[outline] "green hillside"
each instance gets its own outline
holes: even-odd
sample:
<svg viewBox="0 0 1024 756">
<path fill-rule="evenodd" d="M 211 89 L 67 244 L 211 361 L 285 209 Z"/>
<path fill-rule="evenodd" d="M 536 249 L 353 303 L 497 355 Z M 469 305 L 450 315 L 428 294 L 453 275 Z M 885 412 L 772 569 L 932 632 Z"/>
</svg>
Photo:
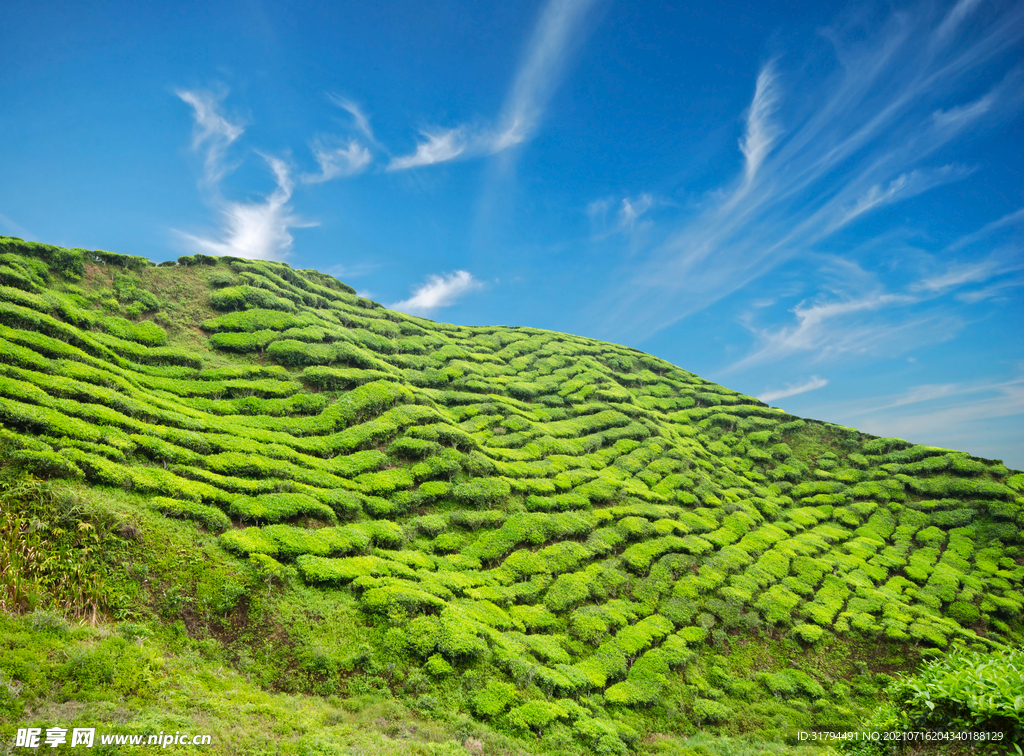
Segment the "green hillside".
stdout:
<svg viewBox="0 0 1024 756">
<path fill-rule="evenodd" d="M 821 752 L 795 739 L 798 731 L 852 729 L 874 709 L 891 678 L 954 645 L 986 653 L 1022 643 L 1024 475 L 991 460 L 792 416 L 632 348 L 533 328 L 453 326 L 388 310 L 325 274 L 268 262 L 195 255 L 155 266 L 144 258 L 48 246 L 0 236 L 0 639 L 0 736 L 31 723 L 108 722 L 126 732 L 211 730 L 222 753 L 759 753 L 757 742 Z"/>
</svg>

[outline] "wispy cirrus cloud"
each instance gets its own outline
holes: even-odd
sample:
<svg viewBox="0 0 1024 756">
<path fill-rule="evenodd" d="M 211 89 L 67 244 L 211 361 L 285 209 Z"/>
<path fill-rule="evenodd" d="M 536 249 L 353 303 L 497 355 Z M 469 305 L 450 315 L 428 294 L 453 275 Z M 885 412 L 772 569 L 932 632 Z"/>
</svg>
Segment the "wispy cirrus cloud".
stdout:
<svg viewBox="0 0 1024 756">
<path fill-rule="evenodd" d="M 301 179 L 305 183 L 322 183 L 337 178 L 354 176 L 366 170 L 374 160 L 369 150 L 355 139 L 338 141 L 321 137 L 314 140 L 311 147 L 320 169 L 319 174 L 304 174 Z"/>
<path fill-rule="evenodd" d="M 530 138 L 536 129 L 551 98 L 559 86 L 572 45 L 581 42 L 580 28 L 595 5 L 596 0 L 549 0 L 539 20 L 505 103 L 497 132 L 491 139 L 491 148 L 496 152 L 520 143 Z"/>
<path fill-rule="evenodd" d="M 204 181 L 210 185 L 217 184 L 229 170 L 223 162 L 227 150 L 244 132 L 244 126 L 240 123 L 233 123 L 220 112 L 221 101 L 226 97 L 227 92 L 214 93 L 206 90 L 176 90 L 175 94 L 193 108 L 194 123 L 192 149 L 196 151 L 205 150 L 204 173 Z"/>
<path fill-rule="evenodd" d="M 427 315 L 438 309 L 453 305 L 466 294 L 483 287 L 483 283 L 474 278 L 468 271 L 459 270 L 443 276 L 430 275 L 425 283 L 416 288 L 410 298 L 390 305 L 391 309 L 415 315 Z"/>
<path fill-rule="evenodd" d="M 951 337 L 961 326 L 954 318 L 929 314 L 912 316 L 908 318 L 872 317 L 883 311 L 916 303 L 916 298 L 906 295 L 874 292 L 860 297 L 824 299 L 798 305 L 792 310 L 796 324 L 755 330 L 758 346 L 748 355 L 726 368 L 726 373 L 744 370 L 758 365 L 772 363 L 799 354 L 811 354 L 816 362 L 835 359 L 841 355 L 895 354 L 921 343 L 923 331 L 929 331 L 932 337 L 941 340 Z"/>
<path fill-rule="evenodd" d="M 767 391 L 756 397 L 766 403 L 802 394 L 822 388 L 828 385 L 828 380 L 817 376 L 813 376 L 802 383 L 790 384 L 782 389 Z"/>
<path fill-rule="evenodd" d="M 371 143 L 377 144 L 369 118 L 357 104 L 348 99 L 336 94 L 329 94 L 328 98 L 336 105 L 349 113 L 352 117 L 355 128 Z"/>
<path fill-rule="evenodd" d="M 638 225 L 642 225 L 641 218 L 649 213 L 656 204 L 663 204 L 662 200 L 656 200 L 652 193 L 644 192 L 634 197 L 628 196 L 618 198 L 610 197 L 592 201 L 586 206 L 586 212 L 590 220 L 594 239 L 604 239 L 615 234 L 628 233 L 637 229 Z"/>
<path fill-rule="evenodd" d="M 772 317 L 761 312 L 765 302 L 755 299 L 741 319 L 756 341 L 748 354 L 724 368 L 725 375 L 801 355 L 813 362 L 848 356 L 873 354 L 893 356 L 921 346 L 942 342 L 954 337 L 966 325 L 963 318 L 946 305 L 951 297 L 968 305 L 999 296 L 1024 285 L 1019 247 L 1011 244 L 981 258 L 962 261 L 954 259 L 960 250 L 991 239 L 998 231 L 1024 223 L 1024 211 L 1016 211 L 958 239 L 937 254 L 924 259 L 925 270 L 900 288 L 887 287 L 877 274 L 863 269 L 855 262 L 832 256 L 819 256 L 815 276 L 820 293 L 797 304 L 789 310 L 793 318 L 758 328 L 754 321 Z"/>
<path fill-rule="evenodd" d="M 1024 39 L 1024 5 L 986 6 L 963 2 L 941 16 L 927 2 L 911 12 L 894 11 L 871 29 L 863 17 L 852 18 L 822 32 L 831 45 L 832 70 L 820 59 L 783 69 L 781 57 L 765 65 L 758 74 L 739 144 L 740 163 L 733 179 L 690 204 L 694 210 L 653 238 L 662 239 L 641 257 L 633 255 L 607 300 L 598 304 L 607 334 L 637 342 L 758 280 L 784 262 L 812 253 L 870 214 L 948 183 L 964 180 L 976 168 L 946 161 L 929 164 L 942 147 L 1002 114 L 1019 111 L 1018 76 L 1013 70 L 981 96 L 969 89 L 979 76 L 998 75 L 999 53 L 1019 47 Z"/>
<path fill-rule="evenodd" d="M 470 142 L 463 127 L 453 129 L 421 132 L 422 140 L 417 145 L 415 152 L 409 155 L 393 158 L 387 167 L 388 171 L 397 171 L 437 164 L 450 161 L 464 154 L 470 146 Z"/>
<path fill-rule="evenodd" d="M 549 0 L 541 14 L 496 124 L 480 126 L 463 125 L 452 128 L 431 128 L 420 130 L 421 138 L 413 153 L 393 158 L 387 167 L 388 171 L 400 171 L 448 162 L 460 158 L 478 157 L 500 153 L 526 141 L 533 136 L 551 99 L 561 82 L 563 71 L 573 46 L 580 43 L 582 36 L 580 30 L 598 0 Z"/>
<path fill-rule="evenodd" d="M 773 121 L 778 105 L 779 98 L 777 78 L 774 68 L 774 63 L 769 63 L 759 72 L 753 99 L 747 115 L 745 136 L 740 140 L 740 149 L 745 159 L 745 181 L 751 181 L 773 146 L 781 130 Z"/>
</svg>

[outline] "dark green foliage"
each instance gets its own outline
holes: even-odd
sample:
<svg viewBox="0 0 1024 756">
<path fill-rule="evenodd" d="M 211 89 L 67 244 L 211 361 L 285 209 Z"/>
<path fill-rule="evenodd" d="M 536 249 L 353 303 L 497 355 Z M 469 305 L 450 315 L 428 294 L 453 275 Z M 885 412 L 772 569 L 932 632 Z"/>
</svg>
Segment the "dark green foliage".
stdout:
<svg viewBox="0 0 1024 756">
<path fill-rule="evenodd" d="M 1009 649 L 989 654 L 957 650 L 947 656 L 927 662 L 913 675 L 895 680 L 889 685 L 888 692 L 891 703 L 879 708 L 860 728 L 867 731 L 891 730 L 966 733 L 971 737 L 971 744 L 991 753 L 1012 753 L 1024 739 L 1024 716 L 1021 705 L 1021 692 L 1024 688 L 1020 649 Z M 858 749 L 854 743 L 844 744 L 843 752 L 874 756 L 890 753 L 880 737 L 880 743 Z M 975 742 L 973 733 L 984 733 L 985 740 Z"/>
</svg>

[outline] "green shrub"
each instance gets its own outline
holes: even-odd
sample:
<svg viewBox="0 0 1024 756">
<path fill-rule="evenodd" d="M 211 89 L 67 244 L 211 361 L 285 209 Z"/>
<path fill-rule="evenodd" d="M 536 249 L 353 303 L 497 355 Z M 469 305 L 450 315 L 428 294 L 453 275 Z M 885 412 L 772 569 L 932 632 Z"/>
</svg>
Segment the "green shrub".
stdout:
<svg viewBox="0 0 1024 756">
<path fill-rule="evenodd" d="M 557 613 L 576 607 L 591 597 L 591 582 L 585 573 L 569 573 L 559 575 L 544 597 L 544 604 L 552 611 Z"/>
<path fill-rule="evenodd" d="M 280 364 L 291 367 L 300 367 L 308 365 L 328 365 L 336 358 L 337 351 L 334 346 L 325 344 L 312 344 L 292 339 L 280 339 L 272 342 L 267 349 L 267 354 Z"/>
<path fill-rule="evenodd" d="M 243 353 L 262 351 L 278 336 L 276 332 L 269 330 L 262 330 L 251 332 L 224 332 L 211 335 L 209 341 L 214 348 Z"/>
<path fill-rule="evenodd" d="M 699 724 L 707 723 L 714 724 L 726 721 L 733 716 L 733 712 L 731 708 L 725 704 L 711 699 L 703 698 L 697 698 L 692 705 L 692 713 L 695 721 Z"/>
<path fill-rule="evenodd" d="M 190 519 L 198 522 L 208 529 L 215 532 L 221 532 L 226 530 L 231 526 L 231 522 L 225 513 L 218 508 L 189 501 L 178 500 L 165 497 L 156 497 L 151 501 L 159 511 L 168 516 Z"/>
<path fill-rule="evenodd" d="M 455 670 L 441 655 L 435 654 L 428 659 L 424 666 L 428 673 L 436 677 L 444 677 L 453 674 Z"/>
<path fill-rule="evenodd" d="M 279 297 L 264 289 L 244 285 L 227 287 L 214 292 L 210 296 L 210 304 L 214 309 L 226 311 L 256 308 L 275 310 L 294 311 L 295 305 L 291 300 Z"/>
<path fill-rule="evenodd" d="M 279 522 L 302 515 L 322 518 L 329 521 L 336 521 L 335 512 L 330 506 L 308 495 L 282 493 L 280 494 L 265 494 L 254 497 L 238 497 L 231 504 L 229 510 L 231 514 L 243 520 L 269 522 Z"/>
<path fill-rule="evenodd" d="M 30 471 L 42 478 L 70 478 L 79 479 L 85 477 L 85 473 L 72 461 L 65 456 L 50 450 L 17 449 L 7 455 L 9 461 L 15 465 Z"/>
<path fill-rule="evenodd" d="M 505 682 L 490 680 L 482 690 L 478 691 L 474 697 L 473 706 L 478 715 L 485 716 L 496 716 L 504 712 L 514 701 L 517 695 L 515 686 Z"/>
<path fill-rule="evenodd" d="M 532 700 L 513 709 L 509 713 L 509 720 L 513 725 L 523 729 L 529 728 L 537 730 L 543 729 L 559 718 L 567 716 L 565 709 L 553 702 L 538 700 Z"/>
<path fill-rule="evenodd" d="M 421 657 L 426 658 L 434 653 L 440 640 L 441 626 L 439 618 L 432 615 L 422 615 L 412 619 L 406 627 L 406 633 L 409 644 Z"/>
</svg>

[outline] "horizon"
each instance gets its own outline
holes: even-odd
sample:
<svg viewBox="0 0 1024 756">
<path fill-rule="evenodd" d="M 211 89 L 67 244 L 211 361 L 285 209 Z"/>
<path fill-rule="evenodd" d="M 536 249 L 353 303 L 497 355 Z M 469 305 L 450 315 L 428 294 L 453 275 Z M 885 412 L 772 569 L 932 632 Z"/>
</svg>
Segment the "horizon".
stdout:
<svg viewBox="0 0 1024 756">
<path fill-rule="evenodd" d="M 838 2 L 780 9 L 733 4 L 712 9 L 635 7 L 601 0 L 554 0 L 512 7 L 357 5 L 328 12 L 310 5 L 235 5 L 181 16 L 119 4 L 62 6 L 61 12 L 16 2 L 1 55 L 0 153 L 9 177 L 0 187 L 0 233 L 62 246 L 104 249 L 159 261 L 197 252 L 282 261 L 327 272 L 390 308 L 461 325 L 518 325 L 576 334 L 636 348 L 797 415 L 1024 466 L 1024 345 L 1021 338 L 1024 200 L 1020 151 L 1024 9 L 1019 3 L 917 3 L 896 8 Z"/>
</svg>

